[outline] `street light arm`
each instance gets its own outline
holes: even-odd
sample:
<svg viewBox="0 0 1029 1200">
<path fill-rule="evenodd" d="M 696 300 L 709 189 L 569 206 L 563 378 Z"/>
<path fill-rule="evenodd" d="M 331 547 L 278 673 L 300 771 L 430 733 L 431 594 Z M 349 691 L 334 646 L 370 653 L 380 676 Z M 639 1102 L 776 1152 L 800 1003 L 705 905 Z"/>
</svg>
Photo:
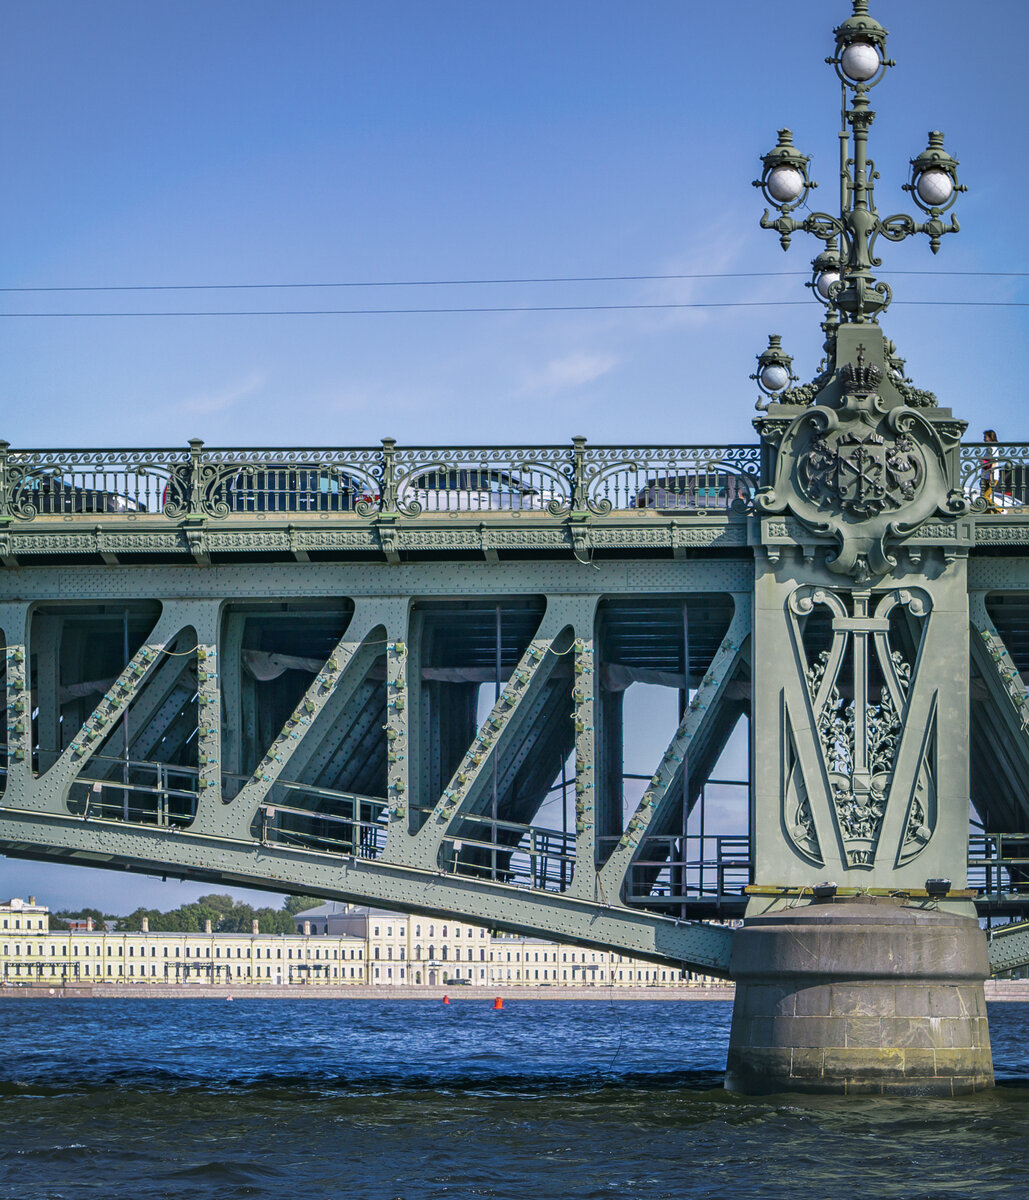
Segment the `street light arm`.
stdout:
<svg viewBox="0 0 1029 1200">
<path fill-rule="evenodd" d="M 925 222 L 919 222 L 907 214 L 896 214 L 879 221 L 874 237 L 882 236 L 893 242 L 899 242 L 918 233 L 926 234 L 930 239 L 930 248 L 934 254 L 938 252 L 941 238 L 946 234 L 960 232 L 960 227 L 956 218 L 952 214 L 949 225 L 944 223 L 937 214 Z M 874 259 L 873 264 L 878 266 L 882 260 Z"/>
<path fill-rule="evenodd" d="M 845 225 L 840 219 L 825 213 L 817 212 L 811 213 L 802 221 L 783 215 L 773 219 L 766 208 L 760 220 L 761 229 L 775 229 L 780 235 L 780 245 L 785 252 L 790 246 L 792 233 L 799 231 L 810 233 L 828 244 L 833 238 L 840 237 L 846 238 L 847 232 Z"/>
</svg>

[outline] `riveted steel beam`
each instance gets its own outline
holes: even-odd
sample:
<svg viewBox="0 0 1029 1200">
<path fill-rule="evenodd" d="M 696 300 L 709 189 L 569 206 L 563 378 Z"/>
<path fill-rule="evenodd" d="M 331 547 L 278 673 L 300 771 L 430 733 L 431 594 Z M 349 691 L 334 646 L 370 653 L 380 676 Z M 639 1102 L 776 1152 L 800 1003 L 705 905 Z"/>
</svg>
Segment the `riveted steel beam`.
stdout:
<svg viewBox="0 0 1029 1200">
<path fill-rule="evenodd" d="M 660 917 L 649 913 L 608 906 L 566 894 L 536 893 L 501 883 L 378 861 L 212 836 L 188 830 L 157 829 L 104 820 L 82 821 L 71 817 L 0 809 L 0 852 L 96 866 L 120 866 L 140 872 L 166 874 L 272 890 L 290 889 L 319 896 L 377 904 L 404 911 L 464 919 L 527 935 L 548 935 L 585 946 L 607 947 L 629 954 L 669 961 L 715 974 L 727 974 L 732 932 L 727 928 Z"/>
<path fill-rule="evenodd" d="M 1024 921 L 993 929 L 989 936 L 988 954 L 991 972 L 994 975 L 1029 965 L 1029 923 Z"/>
</svg>

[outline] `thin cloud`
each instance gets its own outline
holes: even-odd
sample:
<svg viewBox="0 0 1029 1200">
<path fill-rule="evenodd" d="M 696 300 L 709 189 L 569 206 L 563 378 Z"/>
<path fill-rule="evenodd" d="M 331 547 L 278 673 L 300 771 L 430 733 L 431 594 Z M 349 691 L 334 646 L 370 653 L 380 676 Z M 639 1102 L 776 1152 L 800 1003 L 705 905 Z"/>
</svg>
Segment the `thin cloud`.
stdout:
<svg viewBox="0 0 1029 1200">
<path fill-rule="evenodd" d="M 541 370 L 531 373 L 522 392 L 551 394 L 584 386 L 610 373 L 617 365 L 619 361 L 615 355 L 604 353 L 572 352 L 550 361 Z"/>
<path fill-rule="evenodd" d="M 207 415 L 224 411 L 232 407 L 261 389 L 265 382 L 263 373 L 255 371 L 242 378 L 219 389 L 200 393 L 182 400 L 175 406 L 179 411 L 185 413 Z"/>
</svg>

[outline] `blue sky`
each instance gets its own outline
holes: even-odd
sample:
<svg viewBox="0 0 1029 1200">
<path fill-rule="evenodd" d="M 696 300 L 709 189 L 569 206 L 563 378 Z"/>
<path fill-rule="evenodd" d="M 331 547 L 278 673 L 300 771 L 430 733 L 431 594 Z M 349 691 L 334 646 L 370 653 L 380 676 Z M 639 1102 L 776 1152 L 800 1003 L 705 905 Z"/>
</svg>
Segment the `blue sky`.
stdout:
<svg viewBox="0 0 1029 1200">
<path fill-rule="evenodd" d="M 819 245 L 799 234 L 789 255 L 757 224 L 763 205 L 750 183 L 779 126 L 789 125 L 822 185 L 812 203 L 832 209 L 840 91 L 828 65 L 832 27 L 850 11 L 846 0 L 798 0 L 788 8 L 748 0 L 713 6 L 695 0 L 387 3 L 150 0 L 40 0 L 4 8 L 0 58 L 2 283 L 9 288 L 804 271 Z M 820 351 L 819 305 L 711 310 L 363 316 L 56 318 L 0 317 L 0 357 L 6 374 L 0 435 L 16 445 L 170 445 L 196 435 L 218 445 L 369 444 L 388 434 L 404 442 L 559 442 L 581 432 L 597 443 L 749 441 L 755 392 L 748 376 L 769 331 L 781 332 L 802 377 L 813 375 Z M 907 162 L 940 127 L 970 189 L 956 208 L 964 230 L 932 257 L 924 237 L 884 249 L 885 267 L 898 271 L 1026 271 L 1027 255 L 1010 230 L 1026 190 L 1024 62 L 1029 16 L 1024 0 L 996 0 L 976 10 L 956 0 L 912 0 L 879 0 L 872 11 L 891 31 L 889 51 L 899 64 L 875 90 L 872 141 L 881 211 L 906 211 Z M 218 309 L 494 306 L 807 299 L 802 276 L 699 281 L 142 293 L 0 293 L 0 313 Z M 972 424 L 1022 438 L 1026 308 L 897 307 L 884 320 L 916 379 Z M 1025 279 L 888 275 L 900 299 L 1029 300 Z M 48 868 L 17 866 L 42 880 Z"/>
</svg>

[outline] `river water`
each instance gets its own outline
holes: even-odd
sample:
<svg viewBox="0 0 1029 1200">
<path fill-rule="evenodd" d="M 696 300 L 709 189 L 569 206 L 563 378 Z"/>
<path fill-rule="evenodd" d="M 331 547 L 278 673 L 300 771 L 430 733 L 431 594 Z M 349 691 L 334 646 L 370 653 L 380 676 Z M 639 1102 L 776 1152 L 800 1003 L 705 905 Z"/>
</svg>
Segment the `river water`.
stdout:
<svg viewBox="0 0 1029 1200">
<path fill-rule="evenodd" d="M 6 1200 L 118 1198 L 424 1200 L 483 1197 L 501 1200 L 687 1200 L 691 1198 L 795 1200 L 967 1200 L 1029 1195 L 1029 1005 L 992 1004 L 990 1014 L 998 1087 L 990 1093 L 957 1100 L 739 1098 L 720 1087 L 732 1010 L 728 1002 L 509 1001 L 496 1013 L 488 1000 L 423 1001 L 321 1000 L 81 1000 L 0 1002 L 0 1195 Z"/>
</svg>

